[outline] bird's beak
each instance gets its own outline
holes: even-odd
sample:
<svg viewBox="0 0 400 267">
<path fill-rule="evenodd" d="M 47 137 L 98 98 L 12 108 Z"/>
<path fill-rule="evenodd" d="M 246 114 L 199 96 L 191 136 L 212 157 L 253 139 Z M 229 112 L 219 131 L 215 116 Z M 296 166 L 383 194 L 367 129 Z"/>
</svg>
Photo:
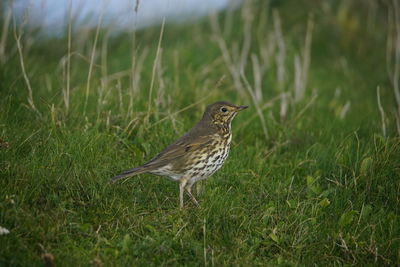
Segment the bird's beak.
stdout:
<svg viewBox="0 0 400 267">
<path fill-rule="evenodd" d="M 237 106 L 237 111 L 240 111 L 248 108 L 248 106 Z"/>
</svg>

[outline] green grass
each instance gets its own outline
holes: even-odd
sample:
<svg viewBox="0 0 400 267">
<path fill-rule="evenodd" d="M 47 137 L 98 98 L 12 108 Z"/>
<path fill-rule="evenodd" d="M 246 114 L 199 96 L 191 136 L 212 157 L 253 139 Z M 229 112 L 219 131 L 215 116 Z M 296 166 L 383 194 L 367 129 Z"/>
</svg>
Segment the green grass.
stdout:
<svg viewBox="0 0 400 267">
<path fill-rule="evenodd" d="M 400 265 L 400 145 L 394 117 L 396 104 L 386 70 L 386 28 L 386 7 L 354 0 L 337 2 L 289 1 L 252 2 L 237 11 L 220 14 L 218 19 L 222 34 L 216 34 L 213 19 L 206 19 L 191 25 L 166 25 L 161 42 L 160 61 L 155 64 L 154 82 L 151 97 L 150 90 L 160 31 L 159 26 L 134 34 L 124 33 L 108 35 L 106 30 L 100 32 L 89 87 L 88 80 L 95 30 L 86 35 L 72 34 L 69 110 L 62 97 L 67 87 L 68 34 L 60 39 L 41 39 L 26 31 L 21 40 L 24 64 L 31 86 L 35 111 L 28 103 L 29 94 L 22 72 L 16 41 L 10 27 L 0 69 L 0 137 L 3 142 L 0 150 L 0 226 L 10 230 L 9 234 L 0 236 L 0 266 L 41 265 L 46 253 L 53 255 L 55 264 L 60 266 L 101 264 L 107 266 L 142 265 L 239 265 L 243 266 L 350 265 Z M 158 176 L 142 175 L 112 185 L 108 179 L 123 170 L 145 162 L 186 131 L 199 119 L 206 105 L 218 99 L 251 106 L 236 117 L 233 123 L 233 144 L 229 158 L 221 170 L 196 187 L 201 207 L 194 206 L 186 196 L 183 210 L 178 205 L 178 184 Z M 233 62 L 238 62 L 244 53 L 244 75 L 255 93 L 254 57 L 264 66 L 261 86 L 262 96 L 256 101 L 260 107 L 271 100 L 271 105 L 262 111 L 266 132 L 242 76 L 237 86 L 219 44 L 223 40 Z M 295 56 L 303 65 L 308 15 L 312 14 L 313 27 L 309 70 L 302 69 L 308 78 L 303 97 L 294 102 Z M 274 26 L 279 15 L 286 57 L 283 63 L 278 61 L 279 49 Z M 381 98 L 386 117 L 387 136 L 383 136 L 376 94 L 377 85 L 381 87 Z M 287 112 L 281 117 L 282 92 L 288 95 Z M 287 73 L 281 84 L 277 77 L 280 67 Z M 246 39 L 250 40 L 248 54 L 242 52 Z M 86 105 L 86 89 L 90 92 Z M 368 16 L 372 10 L 376 16 Z"/>
</svg>

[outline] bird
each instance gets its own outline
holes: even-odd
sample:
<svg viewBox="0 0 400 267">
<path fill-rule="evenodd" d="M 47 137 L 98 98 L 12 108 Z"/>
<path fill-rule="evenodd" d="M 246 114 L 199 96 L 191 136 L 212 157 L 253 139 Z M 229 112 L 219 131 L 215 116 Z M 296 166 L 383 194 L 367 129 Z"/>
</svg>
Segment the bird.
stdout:
<svg viewBox="0 0 400 267">
<path fill-rule="evenodd" d="M 229 152 L 232 139 L 231 123 L 238 112 L 248 108 L 248 106 L 237 106 L 225 101 L 219 101 L 207 106 L 200 121 L 185 134 L 167 147 L 161 152 L 147 162 L 140 166 L 124 171 L 120 174 L 112 178 L 113 182 L 125 178 L 141 174 L 148 173 L 160 176 L 165 176 L 171 180 L 179 182 L 179 198 L 180 208 L 183 208 L 184 202 L 184 190 L 198 207 L 199 203 L 193 195 L 191 190 L 193 185 L 198 181 L 206 179 L 220 169 L 227 157 Z"/>
</svg>

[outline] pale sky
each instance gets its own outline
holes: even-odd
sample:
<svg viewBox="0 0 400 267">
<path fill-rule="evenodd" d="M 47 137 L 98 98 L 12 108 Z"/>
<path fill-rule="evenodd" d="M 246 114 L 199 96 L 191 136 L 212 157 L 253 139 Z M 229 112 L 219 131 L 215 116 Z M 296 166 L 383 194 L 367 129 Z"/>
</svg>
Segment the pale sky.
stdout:
<svg viewBox="0 0 400 267">
<path fill-rule="evenodd" d="M 167 22 L 175 21 L 183 21 L 200 17 L 206 15 L 211 12 L 219 11 L 230 5 L 237 6 L 241 0 L 138 0 L 37 0 L 14 0 L 13 11 L 16 16 L 19 20 L 28 10 L 28 25 L 36 27 L 39 26 L 42 30 L 48 34 L 57 34 L 63 32 L 66 28 L 68 24 L 69 11 L 70 5 L 72 6 L 73 22 L 74 28 L 81 27 L 93 27 L 97 25 L 100 17 L 102 17 L 102 25 L 118 30 L 133 30 L 160 23 L 165 16 Z M 138 8 L 136 13 L 135 10 L 138 2 Z"/>
</svg>

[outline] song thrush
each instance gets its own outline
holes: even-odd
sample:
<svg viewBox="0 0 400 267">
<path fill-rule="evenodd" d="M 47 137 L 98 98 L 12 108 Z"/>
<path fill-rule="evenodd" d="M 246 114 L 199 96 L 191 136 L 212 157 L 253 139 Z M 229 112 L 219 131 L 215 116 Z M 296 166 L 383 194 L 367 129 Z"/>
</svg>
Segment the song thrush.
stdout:
<svg viewBox="0 0 400 267">
<path fill-rule="evenodd" d="M 149 161 L 141 166 L 124 171 L 123 173 L 112 178 L 113 181 L 132 176 L 145 173 L 149 173 L 162 176 L 166 176 L 175 181 L 180 181 L 180 207 L 183 207 L 183 195 L 185 189 L 193 202 L 197 205 L 199 204 L 192 194 L 191 189 L 194 183 L 200 180 L 206 179 L 219 169 L 227 158 L 232 138 L 231 123 L 237 112 L 247 108 L 247 106 L 237 106 L 226 102 L 220 101 L 207 106 L 202 118 L 194 127 L 164 150 Z"/>
</svg>

